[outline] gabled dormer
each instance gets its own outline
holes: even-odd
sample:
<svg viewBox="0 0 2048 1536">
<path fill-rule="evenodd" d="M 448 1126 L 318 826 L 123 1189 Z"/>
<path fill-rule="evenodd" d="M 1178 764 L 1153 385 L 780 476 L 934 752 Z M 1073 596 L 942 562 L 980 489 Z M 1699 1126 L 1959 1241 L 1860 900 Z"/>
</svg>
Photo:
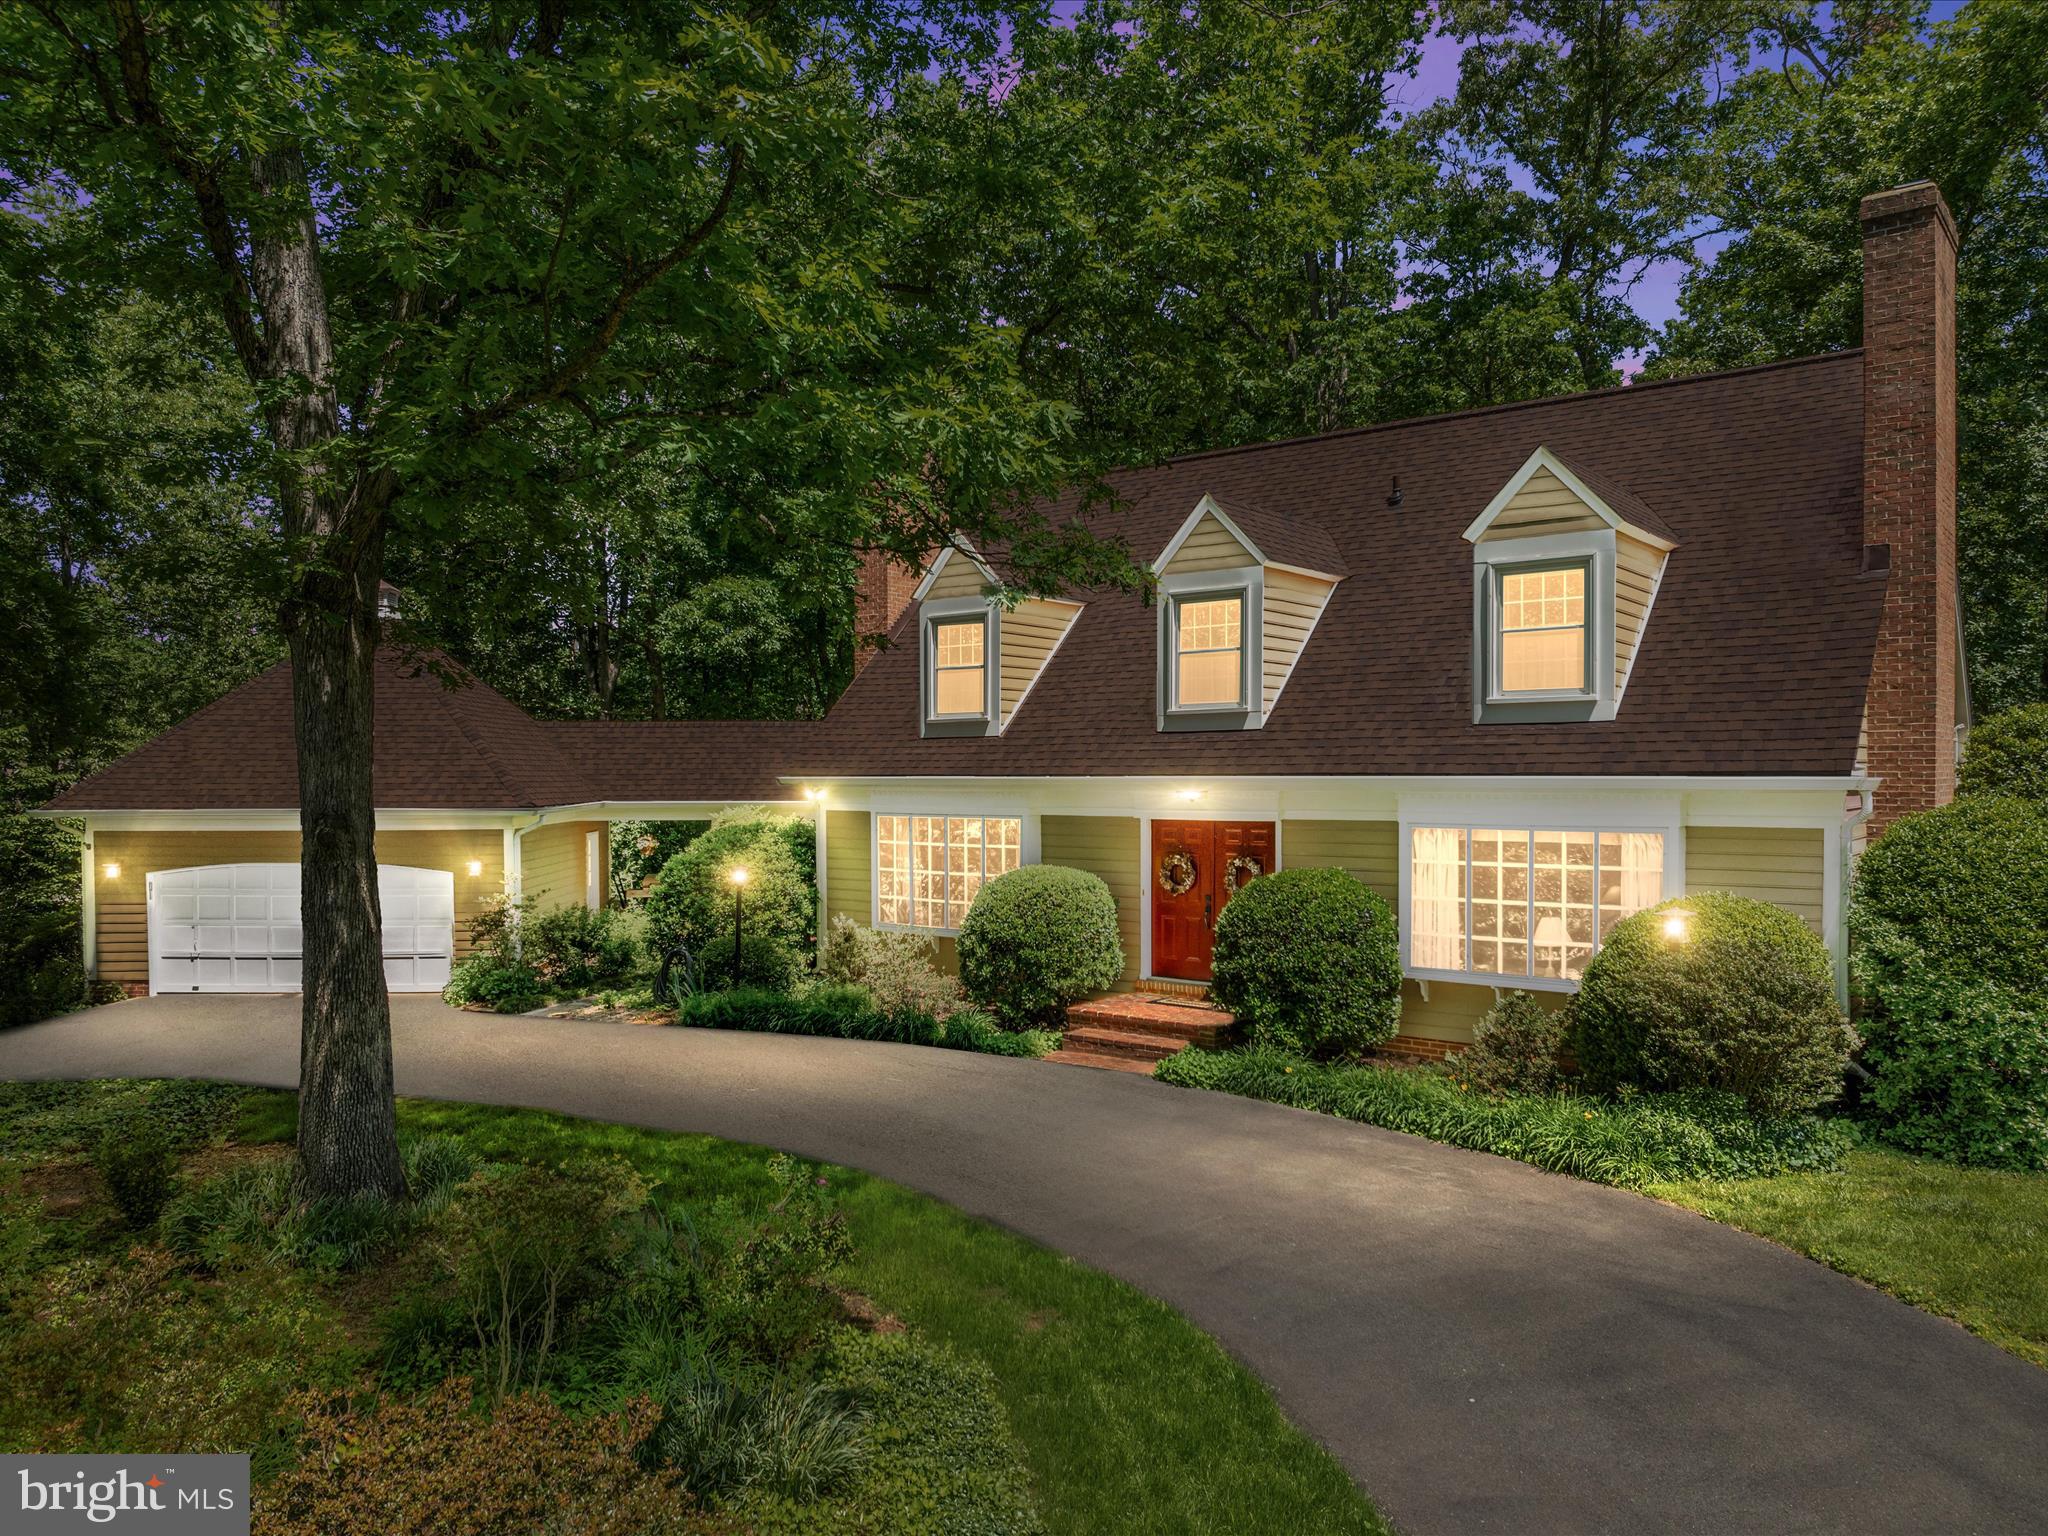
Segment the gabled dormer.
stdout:
<svg viewBox="0 0 2048 1536">
<path fill-rule="evenodd" d="M 1233 498 L 1229 504 L 1205 493 L 1153 563 L 1160 591 L 1156 720 L 1161 731 L 1259 729 L 1271 715 L 1334 590 L 1345 574 L 1334 541 L 1320 527 L 1276 515 Z"/>
<path fill-rule="evenodd" d="M 1657 515 L 1624 486 L 1569 463 L 1554 451 L 1540 446 L 1464 532 L 1474 557 L 1473 664 L 1475 722 L 1514 723 L 1612 719 L 1619 707 L 1675 538 Z"/>
<path fill-rule="evenodd" d="M 924 736 L 997 736 L 1006 730 L 1084 606 L 1060 599 L 1028 598 L 1005 605 L 997 596 L 1002 583 L 990 565 L 962 538 L 942 549 L 913 596 L 919 625 L 921 731 Z"/>
</svg>

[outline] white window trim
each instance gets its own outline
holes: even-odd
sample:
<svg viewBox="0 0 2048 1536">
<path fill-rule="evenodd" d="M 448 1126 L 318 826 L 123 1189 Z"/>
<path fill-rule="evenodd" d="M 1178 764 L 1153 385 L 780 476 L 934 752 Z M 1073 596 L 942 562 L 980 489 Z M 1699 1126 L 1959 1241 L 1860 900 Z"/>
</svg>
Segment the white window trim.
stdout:
<svg viewBox="0 0 2048 1536">
<path fill-rule="evenodd" d="M 1019 822 L 1018 868 L 1036 862 L 1036 819 L 1016 810 L 994 810 L 943 808 L 915 810 L 896 808 L 874 810 L 869 817 L 870 927 L 881 931 L 906 932 L 938 937 L 957 937 L 961 929 L 884 921 L 880 916 L 880 877 L 879 844 L 880 820 L 886 816 L 950 820 L 1015 820 Z M 947 864 L 941 878 L 950 876 L 951 838 L 946 834 L 940 844 L 946 850 Z M 986 830 L 984 825 L 983 842 L 983 884 L 988 880 Z M 911 871 L 912 891 L 908 899 L 915 915 L 915 867 Z"/>
<path fill-rule="evenodd" d="M 1597 665 L 1594 649 L 1596 580 L 1592 556 L 1576 558 L 1489 563 L 1490 583 L 1487 601 L 1489 658 L 1487 681 L 1489 704 L 1593 699 L 1598 695 L 1594 679 Z M 1582 651 L 1582 685 L 1574 689 L 1543 689 L 1503 690 L 1498 684 L 1504 670 L 1504 642 L 1507 631 L 1504 619 L 1505 577 L 1572 570 L 1583 572 L 1581 637 Z M 1522 629 L 1516 633 L 1539 633 L 1575 627 L 1566 625 Z"/>
<path fill-rule="evenodd" d="M 1473 667 L 1475 723 L 1517 723 L 1547 719 L 1613 719 L 1616 706 L 1614 671 L 1616 555 L 1614 531 L 1601 530 L 1488 541 L 1474 545 Z M 1502 576 L 1537 569 L 1555 569 L 1575 564 L 1585 566 L 1586 676 L 1584 689 L 1503 693 L 1496 684 L 1500 673 Z"/>
<path fill-rule="evenodd" d="M 1257 729 L 1263 722 L 1263 566 L 1245 566 L 1167 576 L 1160 581 L 1160 601 L 1157 725 L 1162 732 L 1177 725 L 1183 729 Z M 1240 703 L 1233 705 L 1179 705 L 1178 700 L 1178 612 L 1181 602 L 1234 598 L 1241 600 Z"/>
<path fill-rule="evenodd" d="M 1599 820 L 1536 807 L 1479 805 L 1452 812 L 1402 814 L 1398 822 L 1398 928 L 1403 976 L 1414 980 L 1490 987 L 1498 991 L 1515 990 L 1574 993 L 1581 987 L 1577 979 L 1415 966 L 1412 959 L 1413 831 L 1417 828 L 1463 828 L 1466 832 L 1465 940 L 1470 955 L 1470 834 L 1474 829 L 1576 832 L 1659 834 L 1663 839 L 1663 863 L 1660 902 L 1684 894 L 1684 837 L 1680 825 L 1651 819 Z M 1596 936 L 1594 955 L 1600 946 Z"/>
<path fill-rule="evenodd" d="M 1000 609 L 983 597 L 932 600 L 921 605 L 919 621 L 921 732 L 927 735 L 991 735 L 1000 733 Z M 984 625 L 983 660 L 984 681 L 982 710 L 975 714 L 936 714 L 936 648 L 933 631 L 938 624 L 978 620 Z"/>
</svg>

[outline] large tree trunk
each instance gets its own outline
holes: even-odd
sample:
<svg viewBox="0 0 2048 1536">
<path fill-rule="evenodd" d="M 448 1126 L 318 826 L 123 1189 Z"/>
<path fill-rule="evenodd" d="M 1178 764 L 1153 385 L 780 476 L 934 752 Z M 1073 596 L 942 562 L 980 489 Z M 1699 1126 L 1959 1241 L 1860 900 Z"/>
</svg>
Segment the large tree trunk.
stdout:
<svg viewBox="0 0 2048 1536">
<path fill-rule="evenodd" d="M 381 472 L 339 462 L 341 421 L 316 221 L 303 163 L 295 148 L 253 155 L 250 168 L 264 216 L 251 224 L 251 279 L 264 321 L 263 371 L 275 385 L 265 412 L 278 459 L 279 504 L 298 566 L 284 616 L 292 668 L 301 819 L 302 1019 L 299 1128 L 295 1177 L 300 1199 L 373 1193 L 402 1198 L 405 1186 L 396 1140 L 389 1004 L 382 962 L 372 777 L 374 664 L 384 537 L 382 514 L 394 487 Z"/>
</svg>

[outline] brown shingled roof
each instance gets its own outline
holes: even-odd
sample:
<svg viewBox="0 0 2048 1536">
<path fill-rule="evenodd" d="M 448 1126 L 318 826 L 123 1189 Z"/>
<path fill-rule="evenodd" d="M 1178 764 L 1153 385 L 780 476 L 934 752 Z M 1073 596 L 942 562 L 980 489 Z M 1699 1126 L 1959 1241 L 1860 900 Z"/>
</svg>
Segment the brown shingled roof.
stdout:
<svg viewBox="0 0 2048 1536">
<path fill-rule="evenodd" d="M 791 800 L 798 792 L 776 777 L 790 760 L 804 755 L 803 742 L 819 728 L 818 722 L 732 721 L 574 721 L 547 723 L 544 728 L 603 792 L 601 798 L 614 801 L 662 801 L 695 800 L 733 802 Z"/>
<path fill-rule="evenodd" d="M 1287 517 L 1234 495 L 1227 499 L 1212 494 L 1210 498 L 1251 541 L 1268 562 L 1339 577 L 1347 574 L 1343 557 L 1329 531 L 1310 521 Z"/>
<path fill-rule="evenodd" d="M 1851 771 L 1885 583 L 1861 578 L 1862 354 L 1854 352 L 1194 455 L 1111 477 L 1124 506 L 1101 525 L 1136 550 L 1161 549 L 1205 492 L 1228 507 L 1247 502 L 1330 534 L 1350 574 L 1335 593 L 1270 719 L 1257 731 L 1159 733 L 1153 726 L 1157 619 L 1135 596 L 1096 592 L 1003 736 L 920 739 L 915 615 L 908 615 L 785 772 L 838 776 L 1182 774 L 1497 775 L 1842 775 Z M 1553 724 L 1474 724 L 1471 712 L 1471 551 L 1460 534 L 1538 446 L 1546 446 L 1678 538 L 1615 720 Z M 1388 508 L 1384 490 L 1398 475 L 1404 503 Z"/>
</svg>

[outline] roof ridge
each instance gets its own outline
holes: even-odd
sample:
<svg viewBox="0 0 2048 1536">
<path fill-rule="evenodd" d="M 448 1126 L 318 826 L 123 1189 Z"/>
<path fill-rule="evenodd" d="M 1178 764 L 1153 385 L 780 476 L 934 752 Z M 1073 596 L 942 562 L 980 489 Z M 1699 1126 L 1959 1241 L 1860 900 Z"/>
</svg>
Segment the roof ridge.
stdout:
<svg viewBox="0 0 2048 1536">
<path fill-rule="evenodd" d="M 1841 360 L 1861 355 L 1862 346 L 1731 368 L 1612 386 L 1603 389 L 1575 391 L 1446 412 L 1405 417 L 1385 422 L 1362 424 L 1325 431 L 1172 455 L 1147 464 L 1124 466 L 1110 473 L 1140 472 L 1207 459 L 1336 440 L 1352 437 L 1578 401 L 1623 398 L 1647 392 Z"/>
</svg>

